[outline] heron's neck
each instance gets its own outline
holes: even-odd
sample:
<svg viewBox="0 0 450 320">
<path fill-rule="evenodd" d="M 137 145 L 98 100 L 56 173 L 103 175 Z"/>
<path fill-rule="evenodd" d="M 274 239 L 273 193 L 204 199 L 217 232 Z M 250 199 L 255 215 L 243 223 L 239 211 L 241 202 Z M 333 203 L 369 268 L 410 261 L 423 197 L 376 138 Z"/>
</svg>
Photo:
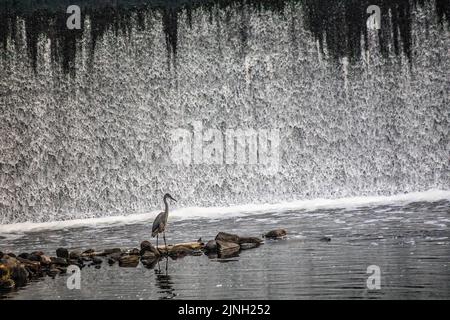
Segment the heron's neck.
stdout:
<svg viewBox="0 0 450 320">
<path fill-rule="evenodd" d="M 167 198 L 164 198 L 163 201 L 164 201 L 165 209 L 164 211 L 167 216 L 168 214 L 168 210 L 169 208 L 168 207 Z"/>
</svg>

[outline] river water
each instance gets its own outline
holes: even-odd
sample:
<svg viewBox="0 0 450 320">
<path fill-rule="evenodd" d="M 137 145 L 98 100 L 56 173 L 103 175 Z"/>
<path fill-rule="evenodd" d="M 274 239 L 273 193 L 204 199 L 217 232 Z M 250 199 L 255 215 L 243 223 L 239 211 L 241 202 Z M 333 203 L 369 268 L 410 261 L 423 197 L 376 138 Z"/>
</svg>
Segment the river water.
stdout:
<svg viewBox="0 0 450 320">
<path fill-rule="evenodd" d="M 244 299 L 433 299 L 450 299 L 450 201 L 448 197 L 440 200 L 424 201 L 396 201 L 388 203 L 371 203 L 345 206 L 275 210 L 247 213 L 231 217 L 197 218 L 169 218 L 168 243 L 194 241 L 201 237 L 204 241 L 214 238 L 217 232 L 224 231 L 243 235 L 258 236 L 275 228 L 285 228 L 288 232 L 287 240 L 267 240 L 258 248 L 243 251 L 236 257 L 221 259 L 205 256 L 189 256 L 175 260 L 162 260 L 151 270 L 140 264 L 137 268 L 120 268 L 117 264 L 110 266 L 104 261 L 101 268 L 86 267 L 81 270 L 81 290 L 69 290 L 66 285 L 67 275 L 61 275 L 53 279 L 49 277 L 40 279 L 17 291 L 2 294 L 3 298 L 12 299 Z M 40 250 L 53 254 L 57 247 L 66 247 L 76 249 L 121 247 L 126 248 L 138 247 L 141 240 L 149 239 L 151 219 L 139 222 L 91 225 L 81 227 L 34 231 L 23 234 L 10 234 L 0 241 L 0 248 L 16 252 Z M 367 273 L 367 268 L 373 264 L 380 268 L 380 290 L 367 289 L 367 280 L 371 273 Z M 327 242 L 320 240 L 324 236 L 330 237 L 332 241 Z"/>
</svg>

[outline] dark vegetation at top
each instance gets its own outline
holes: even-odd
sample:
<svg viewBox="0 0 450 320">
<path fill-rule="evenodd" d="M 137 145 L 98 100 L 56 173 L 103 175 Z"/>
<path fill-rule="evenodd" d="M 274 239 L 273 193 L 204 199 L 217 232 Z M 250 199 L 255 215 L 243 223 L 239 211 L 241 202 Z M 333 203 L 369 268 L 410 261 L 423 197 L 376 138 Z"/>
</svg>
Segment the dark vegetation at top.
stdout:
<svg viewBox="0 0 450 320">
<path fill-rule="evenodd" d="M 214 9 L 223 10 L 234 9 L 240 11 L 250 10 L 267 11 L 284 14 L 284 9 L 291 4 L 298 3 L 302 4 L 305 26 L 319 42 L 322 50 L 326 46 L 332 58 L 338 59 L 346 55 L 351 61 L 359 58 L 361 51 L 360 39 L 362 35 L 367 40 L 366 21 L 369 15 L 366 10 L 369 5 L 379 5 L 382 12 L 382 21 L 381 28 L 378 32 L 381 52 L 386 56 L 389 52 L 387 44 L 392 43 L 396 55 L 403 53 L 411 59 L 411 28 L 412 12 L 416 6 L 423 6 L 427 0 L 164 0 L 7 0 L 2 0 L 0 4 L 0 51 L 5 52 L 9 42 L 17 42 L 20 36 L 17 29 L 17 20 L 22 18 L 25 22 L 27 48 L 32 68 L 37 68 L 38 37 L 43 34 L 51 40 L 51 53 L 52 61 L 61 67 L 65 73 L 74 74 L 76 69 L 74 63 L 78 42 L 82 37 L 85 18 L 90 16 L 91 26 L 90 50 L 93 55 L 97 41 L 109 30 L 131 34 L 134 22 L 139 30 L 152 27 L 146 23 L 145 14 L 150 11 L 160 12 L 167 45 L 167 54 L 175 60 L 177 52 L 177 44 L 178 22 L 181 11 L 185 11 L 189 25 L 192 25 L 191 15 L 194 10 L 202 8 L 211 15 L 212 21 Z M 82 30 L 68 30 L 65 22 L 69 16 L 66 12 L 67 7 L 74 4 L 79 5 L 82 11 Z M 450 0 L 435 0 L 438 23 L 450 20 Z M 248 31 L 244 21 L 240 31 L 242 42 L 246 40 Z"/>
</svg>

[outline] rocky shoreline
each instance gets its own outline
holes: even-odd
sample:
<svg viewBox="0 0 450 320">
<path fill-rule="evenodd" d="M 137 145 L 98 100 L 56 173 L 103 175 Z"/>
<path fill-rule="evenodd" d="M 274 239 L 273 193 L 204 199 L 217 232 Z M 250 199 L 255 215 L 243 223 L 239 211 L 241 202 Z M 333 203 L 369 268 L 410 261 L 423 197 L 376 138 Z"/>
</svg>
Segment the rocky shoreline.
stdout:
<svg viewBox="0 0 450 320">
<path fill-rule="evenodd" d="M 101 250 L 88 249 L 84 251 L 76 250 L 69 251 L 65 248 L 58 248 L 55 256 L 50 256 L 41 251 L 36 251 L 29 253 L 21 253 L 17 255 L 11 252 L 7 253 L 0 252 L 0 289 L 6 290 L 23 287 L 32 280 L 48 276 L 54 278 L 58 275 L 67 273 L 67 268 L 72 264 L 82 269 L 87 266 L 99 269 L 104 262 L 111 266 L 117 263 L 121 267 L 137 267 L 140 263 L 148 268 L 153 268 L 162 257 L 180 258 L 188 255 L 195 256 L 208 255 L 209 257 L 226 258 L 235 256 L 242 250 L 257 248 L 264 243 L 264 239 L 257 237 L 244 237 L 219 231 L 214 240 L 210 240 L 205 243 L 200 239 L 194 242 L 189 242 L 172 245 L 155 247 L 147 239 L 141 242 L 140 249 L 136 248 L 129 249 L 113 248 Z M 267 232 L 263 237 L 269 239 L 275 239 L 286 238 L 287 232 L 283 228 Z"/>
</svg>

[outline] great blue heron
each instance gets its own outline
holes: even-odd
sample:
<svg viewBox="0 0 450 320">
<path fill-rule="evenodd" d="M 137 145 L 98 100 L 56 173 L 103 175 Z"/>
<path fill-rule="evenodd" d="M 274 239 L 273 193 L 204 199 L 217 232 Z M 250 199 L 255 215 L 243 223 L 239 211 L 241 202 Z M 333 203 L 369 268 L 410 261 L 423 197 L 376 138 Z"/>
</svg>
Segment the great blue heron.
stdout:
<svg viewBox="0 0 450 320">
<path fill-rule="evenodd" d="M 166 193 L 163 198 L 164 204 L 165 204 L 165 208 L 164 212 L 159 213 L 155 220 L 154 220 L 152 228 L 152 237 L 157 237 L 157 248 L 158 246 L 158 241 L 159 233 L 163 233 L 163 237 L 166 249 L 166 253 L 167 251 L 167 246 L 165 236 L 165 229 L 167 224 L 168 216 L 168 210 L 169 210 L 168 206 L 167 199 L 172 199 L 170 200 L 176 201 L 170 194 Z"/>
</svg>

